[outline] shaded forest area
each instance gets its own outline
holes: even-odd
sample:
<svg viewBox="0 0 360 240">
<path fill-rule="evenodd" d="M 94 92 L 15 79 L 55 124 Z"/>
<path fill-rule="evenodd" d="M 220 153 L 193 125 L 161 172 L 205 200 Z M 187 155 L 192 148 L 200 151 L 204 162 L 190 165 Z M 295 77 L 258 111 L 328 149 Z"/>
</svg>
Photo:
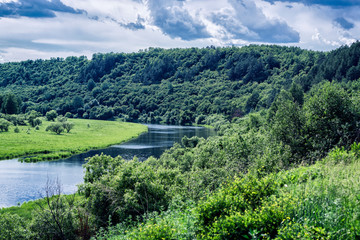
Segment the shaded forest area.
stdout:
<svg viewBox="0 0 360 240">
<path fill-rule="evenodd" d="M 194 123 L 203 123 L 204 115 L 223 114 L 229 119 L 243 116 L 251 111 L 269 108 L 281 89 L 289 89 L 293 82 L 299 84 L 306 93 L 313 85 L 324 80 L 346 82 L 358 79 L 360 75 L 360 43 L 356 43 L 349 47 L 345 46 L 328 53 L 309 51 L 294 47 L 258 46 L 215 48 L 216 47 L 180 49 L 168 49 L 150 48 L 144 51 L 128 54 L 120 53 L 94 54 L 92 60 L 82 57 L 74 57 L 7 63 L 0 65 L 0 91 L 4 94 L 10 92 L 21 98 L 20 114 L 34 110 L 44 114 L 54 108 L 59 114 L 81 118 L 102 119 L 121 118 L 126 121 L 183 125 Z"/>
</svg>

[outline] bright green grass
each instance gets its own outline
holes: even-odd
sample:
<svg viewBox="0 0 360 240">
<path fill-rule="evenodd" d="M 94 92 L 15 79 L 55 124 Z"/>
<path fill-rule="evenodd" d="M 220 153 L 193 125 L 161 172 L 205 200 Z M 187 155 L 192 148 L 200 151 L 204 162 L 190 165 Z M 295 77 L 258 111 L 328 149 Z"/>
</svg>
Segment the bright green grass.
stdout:
<svg viewBox="0 0 360 240">
<path fill-rule="evenodd" d="M 32 160 L 48 160 L 68 157 L 73 154 L 84 152 L 91 149 L 103 148 L 113 144 L 121 143 L 137 136 L 142 133 L 147 131 L 147 127 L 143 125 L 131 123 L 127 123 L 112 121 L 86 120 L 82 119 L 70 119 L 67 121 L 74 123 L 74 128 L 68 133 L 63 133 L 59 135 L 52 132 L 46 132 L 45 128 L 52 123 L 44 120 L 38 131 L 34 128 L 30 128 L 30 133 L 27 133 L 29 126 L 19 126 L 20 132 L 15 134 L 14 127 L 10 128 L 8 132 L 0 132 L 0 160 L 28 156 L 38 156 Z"/>
<path fill-rule="evenodd" d="M 44 199 L 39 199 L 32 201 L 25 202 L 19 206 L 15 206 L 6 208 L 0 208 L 0 214 L 7 213 L 12 214 L 16 214 L 25 219 L 26 220 L 31 220 L 33 215 L 33 211 L 36 211 L 39 207 L 39 203 L 44 204 L 45 204 L 45 199 L 43 198 Z M 84 197 L 83 196 L 76 193 L 70 195 L 66 195 L 66 197 L 75 197 L 75 203 L 79 203 L 79 202 L 83 201 Z"/>
</svg>

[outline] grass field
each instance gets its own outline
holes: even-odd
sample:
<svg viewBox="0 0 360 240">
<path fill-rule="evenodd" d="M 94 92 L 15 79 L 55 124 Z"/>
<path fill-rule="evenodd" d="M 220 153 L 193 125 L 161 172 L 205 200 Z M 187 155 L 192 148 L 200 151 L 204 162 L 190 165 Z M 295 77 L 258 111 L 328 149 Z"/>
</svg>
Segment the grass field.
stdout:
<svg viewBox="0 0 360 240">
<path fill-rule="evenodd" d="M 113 144 L 121 143 L 137 136 L 142 133 L 147 131 L 147 127 L 139 124 L 118 122 L 114 121 L 87 120 L 83 119 L 70 119 L 67 121 L 74 123 L 74 128 L 68 133 L 65 132 L 59 135 L 52 132 L 46 132 L 45 128 L 52 123 L 44 120 L 38 131 L 28 126 L 19 126 L 20 133 L 14 133 L 14 126 L 10 128 L 8 132 L 0 132 L 0 160 L 16 158 L 17 157 L 32 157 L 25 160 L 34 161 L 49 160 L 63 158 L 92 149 L 103 148 Z"/>
</svg>

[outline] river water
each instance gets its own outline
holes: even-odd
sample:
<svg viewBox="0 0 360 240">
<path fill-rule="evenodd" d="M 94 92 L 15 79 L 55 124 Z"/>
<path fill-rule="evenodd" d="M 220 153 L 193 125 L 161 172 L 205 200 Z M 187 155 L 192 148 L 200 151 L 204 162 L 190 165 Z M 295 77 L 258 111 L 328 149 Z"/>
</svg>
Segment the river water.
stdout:
<svg viewBox="0 0 360 240">
<path fill-rule="evenodd" d="M 158 157 L 167 149 L 173 146 L 174 142 L 180 142 L 184 136 L 190 137 L 195 136 L 206 138 L 215 134 L 214 130 L 200 127 L 167 126 L 161 125 L 148 125 L 148 132 L 141 135 L 137 138 L 123 144 L 118 145 L 114 145 L 108 148 L 99 150 L 94 150 L 62 160 L 48 162 L 30 163 L 22 163 L 16 160 L 18 159 L 0 161 L 0 208 L 14 206 L 30 200 L 34 200 L 40 198 L 43 194 L 47 180 L 53 181 L 57 179 L 61 182 L 63 193 L 67 194 L 74 193 L 77 189 L 77 185 L 83 182 L 83 170 L 82 166 L 85 162 L 85 158 L 103 153 L 114 157 L 120 155 L 125 159 L 129 160 L 136 156 L 142 161 L 151 156 Z"/>
</svg>

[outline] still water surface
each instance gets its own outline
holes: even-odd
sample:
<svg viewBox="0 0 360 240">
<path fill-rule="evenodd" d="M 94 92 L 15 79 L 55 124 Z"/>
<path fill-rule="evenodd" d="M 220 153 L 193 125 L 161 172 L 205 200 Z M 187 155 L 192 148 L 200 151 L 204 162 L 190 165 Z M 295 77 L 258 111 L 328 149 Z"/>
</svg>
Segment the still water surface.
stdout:
<svg viewBox="0 0 360 240">
<path fill-rule="evenodd" d="M 61 183 L 64 194 L 74 193 L 77 189 L 77 185 L 83 182 L 83 170 L 82 166 L 86 158 L 94 155 L 103 153 L 114 157 L 120 155 L 125 159 L 129 160 L 136 156 L 141 160 L 145 160 L 151 156 L 158 157 L 167 149 L 173 146 L 174 142 L 181 142 L 182 137 L 186 136 L 190 137 L 195 136 L 207 138 L 209 136 L 215 135 L 215 132 L 211 129 L 196 127 L 164 126 L 165 125 L 148 125 L 148 132 L 141 135 L 135 139 L 120 145 L 114 145 L 108 148 L 100 150 L 94 150 L 65 159 L 57 161 L 33 163 L 22 163 L 17 161 L 17 159 L 11 160 L 0 161 L 0 207 L 7 207 L 16 205 L 23 202 L 40 198 L 43 193 L 43 190 L 48 179 L 52 180 L 59 179 Z"/>
</svg>

